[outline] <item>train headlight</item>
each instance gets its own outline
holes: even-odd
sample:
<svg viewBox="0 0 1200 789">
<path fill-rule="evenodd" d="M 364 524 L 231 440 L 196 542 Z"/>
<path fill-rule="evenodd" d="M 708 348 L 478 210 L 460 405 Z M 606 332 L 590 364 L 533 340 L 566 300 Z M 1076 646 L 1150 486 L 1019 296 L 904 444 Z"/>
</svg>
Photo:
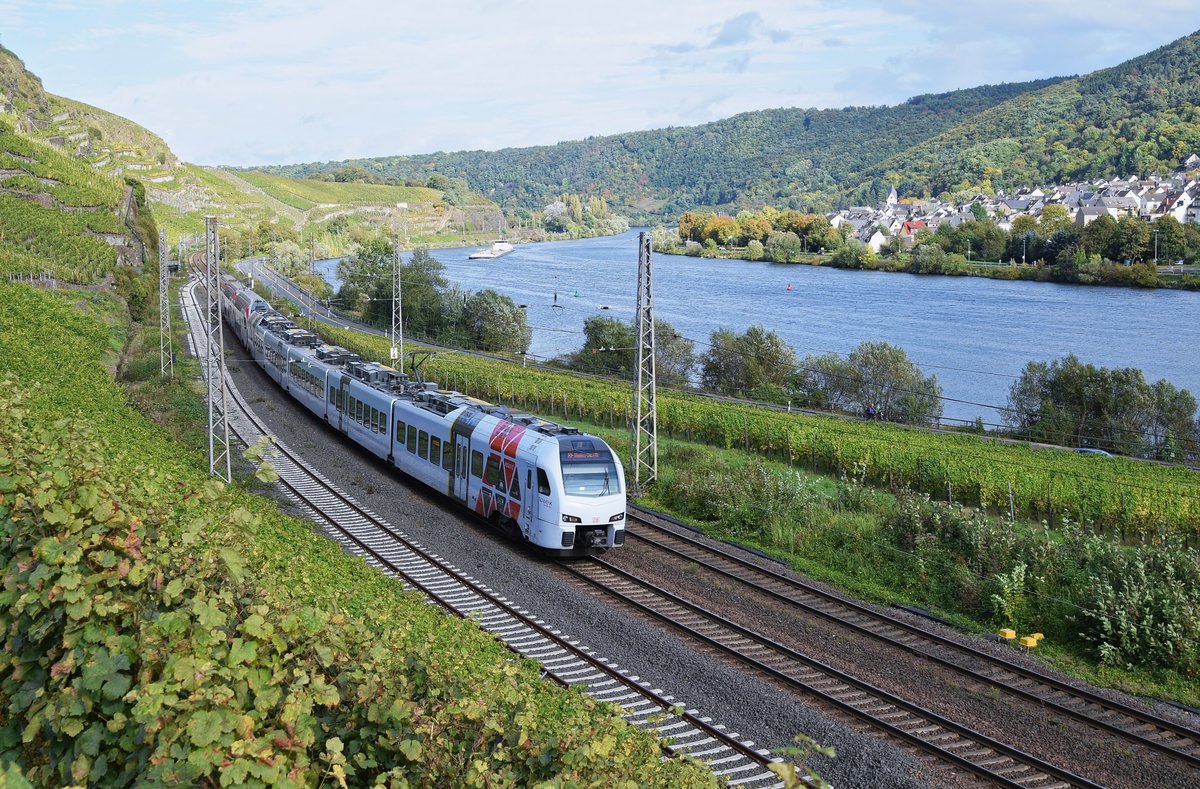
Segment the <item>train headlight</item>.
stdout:
<svg viewBox="0 0 1200 789">
<path fill-rule="evenodd" d="M 580 523 L 583 521 L 580 517 L 564 514 L 561 516 L 564 523 Z"/>
<path fill-rule="evenodd" d="M 610 517 L 610 522 L 617 522 L 625 520 L 625 513 L 623 512 L 617 514 Z"/>
</svg>

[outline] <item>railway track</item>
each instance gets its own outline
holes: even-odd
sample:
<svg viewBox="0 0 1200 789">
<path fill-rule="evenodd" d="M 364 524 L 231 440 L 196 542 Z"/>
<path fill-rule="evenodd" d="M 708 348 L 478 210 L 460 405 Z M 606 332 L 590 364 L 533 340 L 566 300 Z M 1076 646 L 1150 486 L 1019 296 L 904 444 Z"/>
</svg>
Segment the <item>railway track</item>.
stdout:
<svg viewBox="0 0 1200 789">
<path fill-rule="evenodd" d="M 657 522 L 632 510 L 626 522 L 627 544 L 637 543 L 695 564 L 758 593 L 860 634 L 887 644 L 964 675 L 974 681 L 1035 704 L 1038 709 L 1078 720 L 1107 734 L 1166 755 L 1191 768 L 1200 768 L 1200 732 L 1185 726 L 1072 685 L 1015 662 L 931 632 L 832 593 L 701 540 L 670 525 Z"/>
<path fill-rule="evenodd" d="M 544 675 L 564 686 L 578 687 L 596 700 L 621 706 L 623 719 L 658 736 L 668 753 L 700 760 L 729 785 L 752 788 L 782 785 L 777 775 L 767 768 L 778 759 L 693 709 L 684 709 L 670 696 L 647 684 L 485 586 L 422 547 L 350 497 L 283 444 L 274 439 L 227 378 L 231 431 L 248 447 L 268 436 L 276 453 L 271 459 L 284 492 L 347 551 L 418 591 L 459 617 L 472 619 L 517 654 L 540 663 Z M 182 308 L 190 326 L 196 327 L 201 319 L 193 282 L 181 290 Z M 206 332 L 190 332 L 200 356 L 205 353 Z"/>
<path fill-rule="evenodd" d="M 647 615 L 665 623 L 708 646 L 777 681 L 815 697 L 829 705 L 945 763 L 997 785 L 1030 789 L 1056 789 L 1060 787 L 1098 787 L 1096 784 L 860 680 L 735 623 L 618 568 L 598 557 L 587 562 L 559 563 L 567 573 Z"/>
</svg>

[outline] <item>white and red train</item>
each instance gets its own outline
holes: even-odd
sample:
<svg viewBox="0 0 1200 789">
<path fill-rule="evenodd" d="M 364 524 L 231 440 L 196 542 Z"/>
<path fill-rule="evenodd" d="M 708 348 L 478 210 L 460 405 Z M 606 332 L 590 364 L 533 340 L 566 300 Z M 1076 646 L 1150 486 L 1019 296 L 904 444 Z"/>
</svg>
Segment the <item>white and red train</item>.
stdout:
<svg viewBox="0 0 1200 789">
<path fill-rule="evenodd" d="M 473 510 L 499 527 L 546 551 L 558 555 L 588 554 L 623 544 L 626 507 L 623 468 L 604 440 L 530 414 L 517 413 L 430 383 L 418 382 L 388 366 L 365 361 L 341 347 L 328 345 L 272 308 L 266 300 L 229 276 L 222 280 L 222 315 L 257 363 L 291 396 L 346 436 L 406 474 Z"/>
</svg>

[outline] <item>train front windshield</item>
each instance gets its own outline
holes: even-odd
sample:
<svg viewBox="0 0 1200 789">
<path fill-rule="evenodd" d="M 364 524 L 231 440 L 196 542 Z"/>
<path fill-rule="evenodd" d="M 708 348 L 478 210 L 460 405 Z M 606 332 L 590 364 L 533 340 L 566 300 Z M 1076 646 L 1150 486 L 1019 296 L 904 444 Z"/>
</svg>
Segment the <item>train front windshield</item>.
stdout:
<svg viewBox="0 0 1200 789">
<path fill-rule="evenodd" d="M 574 497 L 598 497 L 621 494 L 620 478 L 611 452 L 606 448 L 593 447 L 586 449 L 573 449 L 559 452 L 566 495 Z"/>
</svg>

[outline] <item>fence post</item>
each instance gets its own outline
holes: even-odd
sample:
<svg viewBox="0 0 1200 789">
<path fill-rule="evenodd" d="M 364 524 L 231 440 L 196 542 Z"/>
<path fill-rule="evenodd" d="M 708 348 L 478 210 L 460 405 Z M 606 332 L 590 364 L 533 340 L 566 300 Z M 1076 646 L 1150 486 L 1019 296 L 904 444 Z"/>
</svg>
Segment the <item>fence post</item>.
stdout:
<svg viewBox="0 0 1200 789">
<path fill-rule="evenodd" d="M 1048 478 L 1047 487 L 1047 502 L 1048 524 L 1053 527 L 1054 512 L 1052 494 L 1053 474 L 1051 473 Z"/>
<path fill-rule="evenodd" d="M 953 507 L 953 497 L 952 484 L 949 478 L 947 476 L 947 490 L 948 504 Z"/>
<path fill-rule="evenodd" d="M 1011 479 L 1008 483 L 1008 498 L 1010 521 L 1015 521 L 1014 495 Z"/>
</svg>

